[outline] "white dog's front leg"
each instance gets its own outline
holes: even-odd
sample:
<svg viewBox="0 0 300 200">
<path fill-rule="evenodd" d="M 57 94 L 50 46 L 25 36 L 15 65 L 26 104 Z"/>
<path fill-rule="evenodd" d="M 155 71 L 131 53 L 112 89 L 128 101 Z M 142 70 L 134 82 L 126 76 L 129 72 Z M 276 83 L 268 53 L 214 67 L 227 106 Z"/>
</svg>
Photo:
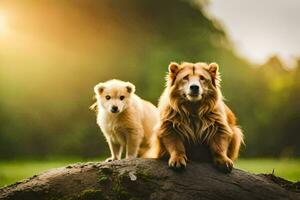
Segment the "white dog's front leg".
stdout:
<svg viewBox="0 0 300 200">
<path fill-rule="evenodd" d="M 120 144 L 113 143 L 109 138 L 108 142 L 111 153 L 111 157 L 106 159 L 106 162 L 108 162 L 116 160 L 120 160 L 122 152 L 122 149 Z"/>
<path fill-rule="evenodd" d="M 141 142 L 142 142 L 142 138 L 143 138 L 142 134 L 142 130 L 138 131 L 134 131 L 127 133 L 126 138 L 126 159 L 135 158 L 137 157 Z"/>
</svg>

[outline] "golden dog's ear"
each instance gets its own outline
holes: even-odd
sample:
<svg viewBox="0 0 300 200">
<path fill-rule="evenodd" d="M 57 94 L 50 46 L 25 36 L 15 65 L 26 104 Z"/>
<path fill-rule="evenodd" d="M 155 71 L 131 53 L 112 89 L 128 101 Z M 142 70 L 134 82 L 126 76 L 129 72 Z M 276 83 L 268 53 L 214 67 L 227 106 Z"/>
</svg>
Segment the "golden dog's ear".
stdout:
<svg viewBox="0 0 300 200">
<path fill-rule="evenodd" d="M 99 95 L 103 92 L 105 87 L 104 84 L 105 83 L 101 83 L 97 84 L 94 88 L 94 90 L 95 94 Z"/>
<path fill-rule="evenodd" d="M 175 62 L 171 62 L 168 67 L 168 71 L 169 71 L 168 75 L 166 79 L 168 80 L 168 84 L 172 85 L 176 82 L 175 81 L 179 68 L 179 64 Z"/>
<path fill-rule="evenodd" d="M 129 94 L 130 92 L 130 94 L 135 92 L 135 87 L 132 83 L 128 82 L 126 82 L 126 88 L 128 92 Z"/>
<path fill-rule="evenodd" d="M 208 67 L 209 73 L 210 71 L 211 76 L 216 76 L 219 70 L 219 67 L 217 63 L 210 63 Z"/>
<path fill-rule="evenodd" d="M 214 86 L 219 86 L 220 78 L 219 71 L 219 67 L 217 63 L 210 63 L 208 66 L 208 71 L 210 74 L 212 78 L 212 82 Z"/>
<path fill-rule="evenodd" d="M 169 65 L 168 70 L 170 74 L 176 74 L 177 73 L 179 68 L 179 64 L 175 62 L 171 62 Z"/>
</svg>

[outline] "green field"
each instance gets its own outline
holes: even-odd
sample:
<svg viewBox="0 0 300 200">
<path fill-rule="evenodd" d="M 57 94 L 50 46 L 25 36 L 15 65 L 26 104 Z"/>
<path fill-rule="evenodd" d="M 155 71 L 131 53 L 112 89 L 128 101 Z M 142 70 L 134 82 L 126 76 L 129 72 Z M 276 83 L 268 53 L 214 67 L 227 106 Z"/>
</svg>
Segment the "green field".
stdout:
<svg viewBox="0 0 300 200">
<path fill-rule="evenodd" d="M 274 174 L 281 177 L 291 181 L 300 181 L 300 159 L 242 159 L 238 160 L 235 167 L 238 168 L 242 169 L 249 172 L 256 173 L 272 173 L 274 170 Z"/>
<path fill-rule="evenodd" d="M 42 161 L 0 161 L 0 187 L 7 185 L 39 173 L 45 171 L 49 169 L 54 168 L 65 166 L 72 163 L 81 162 L 86 162 L 83 160 L 73 159 L 71 160 L 64 160 Z M 300 159 L 283 159 L 279 160 L 273 159 L 240 159 L 236 164 L 236 168 L 255 173 L 270 173 L 274 170 L 275 175 L 280 176 L 292 181 L 300 181 Z"/>
</svg>

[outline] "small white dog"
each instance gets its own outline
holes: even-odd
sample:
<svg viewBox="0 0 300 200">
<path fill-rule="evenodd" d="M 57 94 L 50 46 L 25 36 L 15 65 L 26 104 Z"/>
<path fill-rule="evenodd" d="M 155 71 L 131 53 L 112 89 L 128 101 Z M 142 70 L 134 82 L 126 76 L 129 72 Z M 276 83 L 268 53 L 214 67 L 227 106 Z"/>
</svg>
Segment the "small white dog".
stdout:
<svg viewBox="0 0 300 200">
<path fill-rule="evenodd" d="M 114 79 L 106 82 L 97 84 L 94 88 L 94 90 L 97 102 L 90 107 L 97 112 L 97 123 L 100 127 L 108 143 L 111 153 L 111 157 L 105 160 L 107 161 L 118 160 L 122 158 L 122 152 L 126 147 L 126 154 L 125 158 L 146 157 L 152 157 L 151 155 L 150 148 L 157 143 L 157 139 L 154 134 L 154 127 L 158 121 L 159 117 L 158 109 L 152 104 L 142 99 L 135 94 L 135 87 L 133 84 Z"/>
</svg>

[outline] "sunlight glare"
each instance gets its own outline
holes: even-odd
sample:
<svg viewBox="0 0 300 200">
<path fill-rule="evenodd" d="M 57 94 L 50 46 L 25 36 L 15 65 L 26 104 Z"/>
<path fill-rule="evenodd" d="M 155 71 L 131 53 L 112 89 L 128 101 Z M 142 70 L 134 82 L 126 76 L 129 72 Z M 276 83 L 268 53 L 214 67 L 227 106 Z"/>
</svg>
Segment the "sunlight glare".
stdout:
<svg viewBox="0 0 300 200">
<path fill-rule="evenodd" d="M 1 12 L 0 13 L 0 34 L 4 34 L 7 30 L 7 20 L 5 15 Z"/>
</svg>

